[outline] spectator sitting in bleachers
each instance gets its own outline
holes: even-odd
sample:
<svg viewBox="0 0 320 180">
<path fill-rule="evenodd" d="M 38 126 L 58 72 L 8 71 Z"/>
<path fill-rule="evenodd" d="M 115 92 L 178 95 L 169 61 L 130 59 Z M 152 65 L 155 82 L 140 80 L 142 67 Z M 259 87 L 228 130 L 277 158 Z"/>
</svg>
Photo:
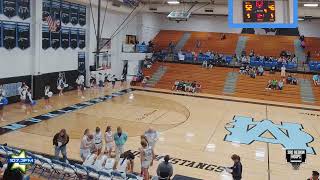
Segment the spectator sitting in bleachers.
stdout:
<svg viewBox="0 0 320 180">
<path fill-rule="evenodd" d="M 278 90 L 282 90 L 284 85 L 284 84 L 283 80 L 279 80 L 278 83 L 278 87 L 277 85 Z"/>
<path fill-rule="evenodd" d="M 172 89 L 176 91 L 192 92 L 193 93 L 200 92 L 201 87 L 200 83 L 199 85 L 196 81 L 190 82 L 192 81 L 182 81 L 184 80 L 180 81 L 176 80 L 174 85 Z M 176 85 L 177 84 L 179 85 Z"/>
<path fill-rule="evenodd" d="M 197 83 L 196 84 L 195 92 L 193 93 L 200 93 L 201 92 L 201 88 L 202 88 L 201 84 Z"/>
<path fill-rule="evenodd" d="M 259 76 L 263 76 L 264 72 L 264 70 L 261 64 L 258 68 L 257 75 Z"/>
<path fill-rule="evenodd" d="M 278 84 L 277 80 L 273 79 L 274 80 L 269 80 L 267 85 L 267 89 L 273 89 L 273 90 L 277 89 L 278 85 Z"/>
<path fill-rule="evenodd" d="M 241 65 L 240 68 L 239 73 L 242 75 L 246 74 L 246 69 L 244 65 Z"/>
<path fill-rule="evenodd" d="M 275 66 L 272 66 L 269 72 L 271 74 L 275 74 L 276 68 Z"/>
<path fill-rule="evenodd" d="M 255 78 L 256 76 L 256 71 L 255 67 L 251 68 L 249 70 L 249 75 L 251 78 Z"/>
<path fill-rule="evenodd" d="M 291 60 L 292 63 L 297 63 L 297 58 L 295 54 L 294 54 Z"/>
<path fill-rule="evenodd" d="M 207 68 L 208 66 L 207 61 L 205 59 L 202 63 L 202 68 Z"/>
<path fill-rule="evenodd" d="M 291 74 L 288 74 L 288 78 L 287 76 L 286 81 L 287 84 L 296 85 L 298 84 L 298 80 Z"/>
<path fill-rule="evenodd" d="M 249 54 L 249 57 L 254 57 L 255 55 L 255 53 L 253 49 L 252 49 Z"/>
<path fill-rule="evenodd" d="M 249 61 L 247 57 L 246 56 L 242 56 L 241 60 L 242 61 L 240 62 L 244 64 L 249 63 Z"/>
<path fill-rule="evenodd" d="M 172 86 L 172 90 L 176 90 L 175 91 L 178 89 L 179 81 L 180 80 L 176 80 L 174 83 L 173 88 Z"/>
<path fill-rule="evenodd" d="M 320 80 L 319 75 L 315 74 L 317 75 L 313 75 L 313 80 L 314 86 L 319 86 L 320 84 Z"/>
</svg>

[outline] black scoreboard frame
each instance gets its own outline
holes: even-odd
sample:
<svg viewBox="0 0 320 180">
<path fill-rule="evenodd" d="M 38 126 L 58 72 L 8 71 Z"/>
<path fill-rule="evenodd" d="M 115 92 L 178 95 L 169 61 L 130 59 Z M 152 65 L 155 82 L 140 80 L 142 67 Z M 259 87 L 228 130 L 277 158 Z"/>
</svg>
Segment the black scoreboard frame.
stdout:
<svg viewBox="0 0 320 180">
<path fill-rule="evenodd" d="M 266 23 L 266 22 L 270 23 L 274 23 L 276 20 L 276 11 L 275 6 L 276 8 L 275 1 L 276 0 L 243 0 L 243 4 L 242 8 L 243 14 L 243 22 L 246 23 Z M 260 18 L 258 16 L 259 14 Z M 258 4 L 261 3 L 263 4 Z"/>
</svg>

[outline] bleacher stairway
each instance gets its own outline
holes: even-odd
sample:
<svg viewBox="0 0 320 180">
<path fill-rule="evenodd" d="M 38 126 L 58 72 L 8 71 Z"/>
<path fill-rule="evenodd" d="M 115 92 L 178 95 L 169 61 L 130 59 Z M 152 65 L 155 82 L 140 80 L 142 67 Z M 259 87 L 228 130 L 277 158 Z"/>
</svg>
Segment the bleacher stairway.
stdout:
<svg viewBox="0 0 320 180">
<path fill-rule="evenodd" d="M 298 67 L 303 67 L 301 66 L 306 60 L 306 55 L 303 48 L 301 47 L 301 43 L 299 39 L 295 39 L 297 40 L 294 40 L 294 52 L 298 60 L 298 64 L 301 65 Z M 301 70 L 303 69 L 298 69 Z"/>
<path fill-rule="evenodd" d="M 237 57 L 240 57 L 242 53 L 243 50 L 245 50 L 248 37 L 244 36 L 240 36 L 237 43 L 236 49 L 236 53 Z"/>
<path fill-rule="evenodd" d="M 167 67 L 163 66 L 159 66 L 157 70 L 157 71 L 152 74 L 150 79 L 147 81 L 146 86 L 149 87 L 154 87 L 155 85 L 162 77 L 166 72 L 167 71 Z"/>
<path fill-rule="evenodd" d="M 175 51 L 179 51 L 183 49 L 182 48 L 185 46 L 186 43 L 189 39 L 191 35 L 191 32 L 184 32 L 184 33 L 181 38 L 178 42 L 175 47 Z"/>
</svg>

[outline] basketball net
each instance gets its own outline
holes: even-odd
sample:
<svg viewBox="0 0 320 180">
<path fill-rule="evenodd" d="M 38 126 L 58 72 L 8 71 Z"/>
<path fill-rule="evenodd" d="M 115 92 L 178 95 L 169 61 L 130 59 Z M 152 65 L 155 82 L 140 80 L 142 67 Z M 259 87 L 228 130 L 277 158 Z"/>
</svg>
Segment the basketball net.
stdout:
<svg viewBox="0 0 320 180">
<path fill-rule="evenodd" d="M 293 168 L 293 170 L 299 170 L 300 164 L 302 163 L 294 162 L 296 163 L 291 163 Z"/>
</svg>

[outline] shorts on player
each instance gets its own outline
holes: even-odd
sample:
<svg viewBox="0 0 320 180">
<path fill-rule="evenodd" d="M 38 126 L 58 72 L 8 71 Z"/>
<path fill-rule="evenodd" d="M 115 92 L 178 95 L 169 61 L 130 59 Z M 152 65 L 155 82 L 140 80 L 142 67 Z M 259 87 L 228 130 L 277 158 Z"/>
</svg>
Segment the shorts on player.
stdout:
<svg viewBox="0 0 320 180">
<path fill-rule="evenodd" d="M 141 167 L 147 169 L 150 167 L 151 161 L 142 161 Z"/>
<path fill-rule="evenodd" d="M 90 149 L 80 149 L 80 156 L 84 159 L 86 159 L 90 154 Z"/>
<path fill-rule="evenodd" d="M 109 143 L 107 143 L 105 147 L 105 151 L 109 151 L 107 152 L 111 151 L 112 151 L 112 150 L 114 146 L 115 145 L 111 142 Z"/>
<path fill-rule="evenodd" d="M 102 143 L 98 144 L 95 144 L 95 149 L 97 150 L 102 149 Z"/>
</svg>

